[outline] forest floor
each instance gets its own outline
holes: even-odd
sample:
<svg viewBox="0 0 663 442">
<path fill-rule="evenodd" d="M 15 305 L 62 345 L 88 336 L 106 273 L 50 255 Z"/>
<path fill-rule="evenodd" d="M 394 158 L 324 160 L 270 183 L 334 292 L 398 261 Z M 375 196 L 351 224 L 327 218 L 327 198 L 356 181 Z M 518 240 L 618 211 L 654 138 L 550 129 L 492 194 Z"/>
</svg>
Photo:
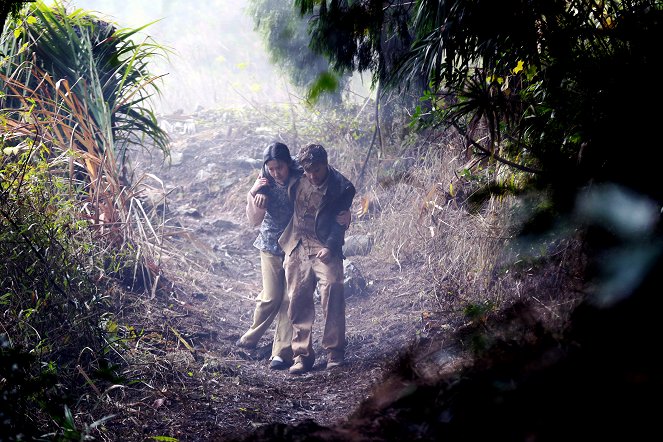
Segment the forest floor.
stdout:
<svg viewBox="0 0 663 442">
<path fill-rule="evenodd" d="M 558 252 L 526 265 L 504 292 L 513 299 L 482 299 L 493 295 L 468 283 L 461 288 L 477 292 L 479 299 L 463 298 L 463 294 L 437 287 L 444 295 L 432 296 L 432 291 L 444 278 L 426 271 L 423 263 L 387 249 L 346 255 L 366 283 L 350 286 L 346 294 L 347 340 L 346 365 L 327 370 L 320 344 L 322 321 L 319 301 L 313 334 L 317 360 L 312 371 L 300 376 L 268 369 L 273 327 L 261 340 L 257 349 L 248 351 L 233 344 L 250 325 L 261 282 L 258 252 L 252 245 L 258 231 L 245 222 L 245 196 L 256 176 L 263 148 L 275 135 L 258 112 L 237 116 L 214 112 L 197 117 L 195 132 L 180 124 L 181 133 L 173 136 L 171 164 L 163 165 L 161 158 L 135 158 L 136 180 L 145 184 L 145 208 L 161 206 L 165 228 L 158 229 L 163 242 L 158 289 L 148 294 L 125 286 L 111 297 L 115 302 L 114 327 L 107 326 L 108 334 L 117 334 L 116 358 L 124 358 L 119 378 L 107 385 L 90 384 L 90 394 L 80 399 L 78 410 L 93 410 L 75 416 L 79 422 L 95 422 L 86 433 L 108 441 L 308 441 L 504 440 L 525 441 L 583 440 L 645 440 L 659 428 L 658 408 L 650 406 L 663 396 L 663 364 L 654 349 L 660 342 L 659 316 L 663 297 L 657 296 L 663 264 L 661 259 L 628 299 L 609 307 L 583 302 L 585 257 L 571 241 L 557 241 Z M 384 230 L 372 216 L 354 219 L 347 237 Z M 505 278 L 519 271 L 508 265 Z"/>
<path fill-rule="evenodd" d="M 325 355 L 320 346 L 322 325 L 321 306 L 317 300 L 314 345 L 318 358 L 312 372 L 299 376 L 268 368 L 273 332 L 273 325 L 253 351 L 240 348 L 233 344 L 251 324 L 255 300 L 261 290 L 259 253 L 252 245 L 258 230 L 248 225 L 244 214 L 245 194 L 255 178 L 264 146 L 271 140 L 271 135 L 262 135 L 254 124 L 225 121 L 223 115 L 212 115 L 191 134 L 173 134 L 172 164 L 164 164 L 158 155 L 136 159 L 136 171 L 153 191 L 151 197 L 154 202 L 165 192 L 167 196 L 168 249 L 174 251 L 163 258 L 161 289 L 152 295 L 123 292 L 118 300 L 116 320 L 128 345 L 122 357 L 130 363 L 130 370 L 124 373 L 125 384 L 108 393 L 109 405 L 102 411 L 116 415 L 106 423 L 103 437 L 112 440 L 166 440 L 170 437 L 182 441 L 227 440 L 245 437 L 261 425 L 273 423 L 294 424 L 311 421 L 327 427 L 344 421 L 398 365 L 403 355 L 417 353 L 409 363 L 421 378 L 435 378 L 445 371 L 457 370 L 464 359 L 445 337 L 462 325 L 462 315 L 436 315 L 426 296 L 428 284 L 416 269 L 377 260 L 370 253 L 364 256 L 348 256 L 367 284 L 363 289 L 346 293 L 347 342 L 346 365 L 329 370 L 324 367 Z M 399 387 L 388 393 L 398 396 Z M 352 225 L 346 235 L 354 235 Z"/>
</svg>

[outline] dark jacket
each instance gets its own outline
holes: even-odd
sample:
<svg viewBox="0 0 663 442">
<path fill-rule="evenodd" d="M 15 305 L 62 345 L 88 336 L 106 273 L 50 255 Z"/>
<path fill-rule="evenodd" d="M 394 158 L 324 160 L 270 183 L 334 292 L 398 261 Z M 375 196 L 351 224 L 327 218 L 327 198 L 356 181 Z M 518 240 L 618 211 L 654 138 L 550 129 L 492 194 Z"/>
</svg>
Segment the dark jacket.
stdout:
<svg viewBox="0 0 663 442">
<path fill-rule="evenodd" d="M 327 181 L 327 189 L 315 217 L 315 230 L 318 240 L 335 255 L 343 258 L 342 248 L 344 244 L 345 228 L 336 221 L 336 217 L 341 211 L 350 210 L 356 191 L 354 185 L 338 171 L 329 165 L 329 171 Z M 293 221 L 291 220 L 278 242 L 288 256 L 298 244 L 299 238 L 294 236 L 293 229 Z M 299 182 L 302 178 L 292 182 L 288 190 L 290 201 L 294 203 Z"/>
</svg>

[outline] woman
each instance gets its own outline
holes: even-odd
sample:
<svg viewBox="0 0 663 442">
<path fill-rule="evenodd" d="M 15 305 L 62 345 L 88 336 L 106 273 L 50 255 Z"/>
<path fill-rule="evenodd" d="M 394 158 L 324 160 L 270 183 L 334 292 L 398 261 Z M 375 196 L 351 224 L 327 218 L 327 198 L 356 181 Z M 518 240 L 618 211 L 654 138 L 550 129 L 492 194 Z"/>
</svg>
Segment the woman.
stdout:
<svg viewBox="0 0 663 442">
<path fill-rule="evenodd" d="M 260 175 L 247 194 L 246 214 L 251 225 L 255 226 L 260 225 L 259 233 L 253 245 L 260 250 L 263 289 L 257 299 L 251 327 L 240 338 L 235 344 L 245 348 L 255 348 L 258 342 L 276 317 L 277 321 L 269 368 L 278 370 L 285 369 L 292 365 L 293 359 L 291 345 L 292 327 L 288 319 L 288 301 L 283 264 L 284 254 L 277 241 L 293 215 L 293 205 L 287 194 L 288 185 L 296 180 L 302 175 L 303 171 L 292 158 L 287 145 L 275 141 L 267 146 L 263 154 L 263 164 Z M 337 215 L 337 221 L 341 224 L 348 226 L 351 218 L 348 210 Z"/>
</svg>

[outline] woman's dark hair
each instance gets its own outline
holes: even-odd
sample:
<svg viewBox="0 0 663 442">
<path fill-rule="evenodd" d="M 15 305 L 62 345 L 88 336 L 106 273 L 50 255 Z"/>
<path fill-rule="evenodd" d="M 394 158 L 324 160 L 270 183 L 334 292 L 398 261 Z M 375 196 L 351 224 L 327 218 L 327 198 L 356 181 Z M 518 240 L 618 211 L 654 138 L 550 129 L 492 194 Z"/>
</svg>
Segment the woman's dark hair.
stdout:
<svg viewBox="0 0 663 442">
<path fill-rule="evenodd" d="M 266 168 L 266 162 L 273 160 L 279 160 L 285 162 L 290 170 L 291 174 L 299 172 L 299 165 L 293 160 L 288 147 L 284 143 L 278 142 L 271 142 L 265 149 L 263 153 L 263 164 L 261 170 L 261 177 L 267 178 L 270 186 L 273 186 L 275 182 L 273 178 L 268 172 Z M 264 187 L 257 192 L 260 193 L 266 193 L 269 188 Z"/>
<path fill-rule="evenodd" d="M 263 167 L 268 161 L 275 160 L 279 160 L 284 162 L 289 165 L 292 161 L 292 157 L 288 148 L 285 144 L 278 142 L 271 142 L 265 149 L 263 153 Z"/>
</svg>

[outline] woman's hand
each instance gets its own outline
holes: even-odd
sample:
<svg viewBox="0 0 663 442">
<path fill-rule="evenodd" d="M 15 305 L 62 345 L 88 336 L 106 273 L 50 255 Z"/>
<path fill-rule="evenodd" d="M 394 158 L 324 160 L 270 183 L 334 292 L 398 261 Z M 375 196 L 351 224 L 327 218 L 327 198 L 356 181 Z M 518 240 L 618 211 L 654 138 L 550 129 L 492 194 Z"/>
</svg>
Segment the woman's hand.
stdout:
<svg viewBox="0 0 663 442">
<path fill-rule="evenodd" d="M 254 197 L 254 202 L 257 208 L 264 209 L 266 208 L 267 199 L 266 195 L 262 194 L 256 194 Z"/>
<path fill-rule="evenodd" d="M 351 213 L 349 210 L 346 210 L 339 212 L 336 217 L 336 219 L 337 223 L 341 225 L 347 230 L 349 227 L 351 220 Z"/>
<path fill-rule="evenodd" d="M 250 190 L 251 195 L 255 197 L 258 191 L 269 184 L 267 178 L 262 177 L 258 177 Z"/>
</svg>

